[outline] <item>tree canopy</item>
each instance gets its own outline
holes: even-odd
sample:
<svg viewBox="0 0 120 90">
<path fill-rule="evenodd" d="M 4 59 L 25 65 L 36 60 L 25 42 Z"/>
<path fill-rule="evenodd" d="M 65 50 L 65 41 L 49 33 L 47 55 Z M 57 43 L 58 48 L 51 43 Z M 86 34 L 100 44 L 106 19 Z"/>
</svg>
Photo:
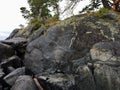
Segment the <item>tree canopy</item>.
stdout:
<svg viewBox="0 0 120 90">
<path fill-rule="evenodd" d="M 31 18 L 37 17 L 41 18 L 46 17 L 50 17 L 51 15 L 50 7 L 51 9 L 52 7 L 52 12 L 54 11 L 56 15 L 60 16 L 58 15 L 60 15 L 59 4 L 60 1 L 65 1 L 63 0 L 27 0 L 30 7 L 30 10 L 28 10 L 24 7 L 22 7 L 20 8 L 23 15 L 23 17 L 27 19 L 33 17 Z M 120 0 L 87 0 L 90 1 L 89 5 L 85 6 L 81 12 L 89 11 L 97 9 L 99 9 L 100 6 L 104 6 L 103 7 L 108 9 L 112 9 L 116 11 L 120 11 L 120 5 L 119 7 L 120 1 Z M 67 4 L 67 8 L 66 6 L 64 11 L 69 10 L 74 10 L 74 7 L 79 3 L 82 1 L 85 1 L 83 0 L 65 0 L 69 2 L 70 2 L 68 6 Z"/>
<path fill-rule="evenodd" d="M 28 19 L 30 17 L 34 18 L 35 17 L 40 17 L 40 18 L 44 17 L 48 16 L 47 17 L 51 16 L 51 15 L 50 11 L 51 13 L 50 9 L 51 7 L 53 12 L 54 10 L 55 14 L 58 14 L 59 16 L 59 7 L 58 2 L 62 0 L 27 0 L 30 8 L 30 10 L 28 10 L 24 7 L 22 7 L 20 8 L 21 12 L 22 13 L 24 18 Z"/>
</svg>

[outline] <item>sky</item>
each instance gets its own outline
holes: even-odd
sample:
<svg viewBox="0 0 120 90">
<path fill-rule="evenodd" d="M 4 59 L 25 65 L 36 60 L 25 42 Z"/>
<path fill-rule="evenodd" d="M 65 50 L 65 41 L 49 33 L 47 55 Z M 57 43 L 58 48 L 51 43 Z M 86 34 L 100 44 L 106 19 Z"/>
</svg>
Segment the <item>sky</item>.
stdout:
<svg viewBox="0 0 120 90">
<path fill-rule="evenodd" d="M 28 7 L 27 0 L 0 0 L 0 37 L 3 37 L 7 35 L 11 32 L 16 28 L 19 27 L 20 24 L 25 24 L 26 22 L 26 21 L 22 16 L 21 12 L 20 11 L 20 7 L 24 6 Z"/>
<path fill-rule="evenodd" d="M 62 20 L 73 15 L 79 14 L 79 10 L 80 12 L 83 8 L 84 7 L 89 4 L 90 0 L 82 0 L 84 1 L 80 1 L 76 6 L 74 9 L 73 14 L 70 14 L 69 11 L 67 12 L 68 14 L 65 13 L 59 17 L 62 19 Z M 64 10 L 64 7 L 66 7 L 66 5 L 70 4 L 66 1 L 68 0 L 63 0 L 62 4 L 61 2 L 60 5 L 60 9 Z M 63 3 L 64 3 L 64 4 L 63 5 Z"/>
<path fill-rule="evenodd" d="M 20 23 L 21 24 L 25 25 L 27 23 L 26 21 L 22 16 L 22 15 L 20 11 L 20 7 L 27 7 L 27 8 L 29 7 L 27 1 L 28 0 L 0 0 L 0 41 L 1 39 L 5 39 L 5 37 L 7 37 L 15 28 L 19 28 Z M 81 7 L 86 6 L 84 5 L 88 4 L 88 0 L 84 0 L 84 2 L 80 2 L 80 4 L 76 8 L 74 13 L 77 14 L 78 10 L 81 10 Z M 62 6 L 61 9 L 64 6 L 62 2 L 61 5 Z M 62 16 L 62 18 L 66 18 L 64 17 Z"/>
</svg>

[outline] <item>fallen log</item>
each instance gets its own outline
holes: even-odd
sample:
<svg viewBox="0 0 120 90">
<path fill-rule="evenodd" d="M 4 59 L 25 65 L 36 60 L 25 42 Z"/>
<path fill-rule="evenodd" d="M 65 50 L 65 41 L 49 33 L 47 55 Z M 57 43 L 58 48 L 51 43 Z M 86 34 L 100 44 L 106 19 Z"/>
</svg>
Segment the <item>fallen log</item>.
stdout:
<svg viewBox="0 0 120 90">
<path fill-rule="evenodd" d="M 40 83 L 39 82 L 37 78 L 33 78 L 34 81 L 39 90 L 44 90 Z"/>
</svg>

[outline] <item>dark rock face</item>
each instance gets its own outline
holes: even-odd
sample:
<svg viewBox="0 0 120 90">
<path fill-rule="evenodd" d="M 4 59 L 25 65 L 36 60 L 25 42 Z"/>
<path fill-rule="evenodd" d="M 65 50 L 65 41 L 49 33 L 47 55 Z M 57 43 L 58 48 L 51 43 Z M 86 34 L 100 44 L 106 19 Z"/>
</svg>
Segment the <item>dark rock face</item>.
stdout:
<svg viewBox="0 0 120 90">
<path fill-rule="evenodd" d="M 83 57 L 89 50 L 92 45 L 101 40 L 105 38 L 102 35 L 97 38 L 97 34 L 95 33 L 95 29 L 90 27 L 91 26 L 87 26 L 83 23 L 88 20 L 85 19 L 84 22 L 77 22 L 77 25 L 72 24 L 72 23 L 65 25 L 65 26 L 61 24 L 59 25 L 54 26 L 49 28 L 45 34 L 40 37 L 37 38 L 28 44 L 27 48 L 27 52 L 25 56 L 25 64 L 27 68 L 31 70 L 35 73 L 49 72 L 53 71 L 53 72 L 59 69 L 64 72 L 67 67 L 66 67 L 68 63 L 75 59 L 77 59 Z M 89 35 L 88 33 L 87 35 L 88 31 L 92 32 Z M 69 72 L 70 70 L 65 71 L 65 72 Z M 97 30 L 99 34 L 99 32 L 101 31 Z M 94 19 L 93 23 L 95 21 Z M 65 23 L 64 21 L 63 24 Z M 96 40 L 93 39 L 95 39 L 96 37 Z M 88 41 L 89 38 L 89 43 Z M 91 20 L 91 17 L 90 18 Z M 93 37 L 90 37 L 91 36 Z M 85 39 L 86 38 L 88 39 Z"/>
<path fill-rule="evenodd" d="M 53 77 L 57 80 L 57 78 L 61 78 L 64 80 L 62 81 L 58 82 L 54 82 L 54 80 L 50 82 L 48 80 L 48 83 L 52 83 L 50 86 L 55 83 L 56 83 L 56 87 L 60 87 L 61 89 L 62 90 L 74 90 L 75 87 L 76 89 L 77 90 L 88 90 L 89 87 L 89 90 L 95 90 L 94 81 L 92 74 L 88 67 L 88 66 L 85 65 L 85 60 L 83 57 L 80 62 L 78 60 L 78 58 L 82 58 L 81 57 L 80 53 L 82 53 L 84 56 L 87 51 L 86 49 L 82 52 L 73 47 L 73 43 L 75 42 L 76 35 L 73 29 L 73 25 L 69 25 L 65 27 L 58 25 L 57 25 L 48 29 L 48 32 L 44 35 L 41 36 L 29 43 L 29 44 L 27 47 L 27 52 L 25 55 L 25 61 L 24 61 L 26 68 L 30 69 L 35 74 L 46 75 L 47 73 L 48 77 L 50 73 L 51 76 L 49 77 Z M 66 73 L 68 76 L 64 78 L 61 76 L 54 77 L 54 75 L 58 74 L 56 73 L 63 73 L 63 76 L 66 76 Z M 82 66 L 75 66 L 74 64 L 78 63 L 78 61 L 81 65 Z M 85 87 L 84 84 L 88 84 L 88 87 Z M 72 77 L 73 78 L 69 78 L 69 73 Z M 65 79 L 65 83 L 63 85 L 62 83 Z M 53 75 L 53 76 L 51 75 L 52 73 Z M 73 82 L 75 83 L 70 83 Z M 45 89 L 48 90 L 50 89 Z M 62 86 L 60 85 L 62 84 Z"/>
<path fill-rule="evenodd" d="M 78 16 L 72 17 L 63 21 L 59 24 L 48 28 L 44 27 L 36 28 L 33 26 L 29 26 L 22 30 L 15 30 L 7 40 L 1 41 L 0 45 L 6 48 L 0 48 L 1 51 L 7 51 L 0 53 L 1 62 L 0 65 L 0 87 L 3 90 L 37 90 L 40 84 L 44 90 L 120 90 L 120 52 L 120 24 L 118 20 L 119 16 L 115 13 L 104 13 L 104 19 L 100 18 L 94 14 L 83 16 Z M 13 54 L 7 52 L 9 46 L 11 51 L 13 49 Z M 38 79 L 37 84 L 34 81 Z M 8 56 L 7 54 L 12 54 Z M 25 66 L 25 68 L 21 67 Z M 2 56 L 7 55 L 4 57 Z"/>
<path fill-rule="evenodd" d="M 17 56 L 13 56 L 5 60 L 0 64 L 1 65 L 1 69 L 2 67 L 3 69 L 8 67 L 11 66 L 14 68 L 18 68 L 22 66 L 21 59 Z"/>
<path fill-rule="evenodd" d="M 67 65 L 71 65 L 68 63 L 71 63 L 73 60 L 78 59 L 85 56 L 89 51 L 94 44 L 101 41 L 108 41 L 117 40 L 119 39 L 115 37 L 119 37 L 119 32 L 115 33 L 115 31 L 111 31 L 118 29 L 118 25 L 115 26 L 115 28 L 111 28 L 112 25 L 114 25 L 110 23 L 109 26 L 105 21 L 103 24 L 103 21 L 99 20 L 99 18 L 94 15 L 91 15 L 85 18 L 83 17 L 80 18 L 76 17 L 74 21 L 74 19 L 69 21 L 69 19 L 65 21 L 60 24 L 49 28 L 45 34 L 33 40 L 28 44 L 27 49 L 25 56 L 25 66 L 29 69 L 33 71 L 35 73 L 47 73 L 56 71 L 57 69 L 64 72 L 68 72 L 71 70 L 64 71 L 67 67 L 68 69 Z M 33 37 L 32 35 L 31 38 Z M 114 34 L 115 36 L 114 38 Z"/>
<path fill-rule="evenodd" d="M 11 89 L 12 90 L 38 90 L 35 84 L 30 76 L 23 75 L 23 76 L 18 77 L 18 78 L 15 83 Z"/>
<path fill-rule="evenodd" d="M 3 77 L 4 73 L 5 74 L 1 68 L 0 70 L 0 78 Z"/>
<path fill-rule="evenodd" d="M 20 37 L 15 37 L 17 38 L 13 38 L 1 41 L 2 43 L 12 46 L 16 52 L 16 53 L 19 57 L 23 59 L 26 47 L 27 39 Z"/>
<path fill-rule="evenodd" d="M 32 70 L 32 71 L 36 73 L 49 72 L 50 70 L 50 73 L 52 68 L 54 72 L 55 70 L 56 72 L 57 67 L 55 66 L 59 66 L 58 67 L 62 65 L 65 66 L 65 64 L 67 64 L 66 58 L 67 56 L 68 61 L 71 56 L 71 55 L 74 51 L 73 52 L 70 48 L 71 39 L 73 36 L 73 34 L 71 30 L 72 30 L 70 26 L 69 29 L 65 30 L 66 31 L 61 31 L 61 27 L 59 26 L 55 26 L 49 29 L 49 33 L 48 33 L 44 36 L 42 36 L 36 39 L 28 45 L 27 50 L 26 56 L 24 57 L 26 57 L 25 61 L 26 67 L 27 67 Z"/>
<path fill-rule="evenodd" d="M 14 49 L 10 46 L 2 43 L 0 43 L 0 62 L 3 60 L 8 58 L 15 54 L 15 53 Z"/>
<path fill-rule="evenodd" d="M 94 15 L 89 16 L 85 18 L 83 17 L 79 18 L 81 17 L 72 18 L 69 22 L 69 19 L 65 21 L 58 25 L 56 25 L 47 29 L 47 32 L 42 35 L 41 34 L 42 31 L 36 31 L 41 33 L 33 33 L 35 34 L 30 37 L 31 38 L 28 44 L 26 52 L 25 57 L 24 63 L 26 68 L 30 70 L 35 74 L 38 74 L 39 77 L 43 76 L 44 78 L 43 87 L 47 82 L 48 88 L 45 90 L 52 90 L 50 89 L 54 87 L 54 88 L 59 87 L 60 90 L 103 90 L 101 87 L 105 87 L 105 90 L 113 90 L 113 88 L 109 87 L 109 82 L 110 81 L 111 84 L 110 78 L 112 80 L 111 78 L 105 77 L 108 73 L 103 73 L 107 70 L 108 67 L 104 70 L 103 71 L 103 67 L 97 68 L 98 66 L 103 64 L 103 62 L 111 64 L 116 63 L 114 60 L 118 54 L 117 59 L 119 55 L 119 31 L 115 31 L 119 29 L 119 25 L 118 24 L 108 23 L 99 19 L 99 18 Z M 94 47 L 93 45 L 99 42 L 103 42 L 104 41 L 105 42 L 118 41 L 118 42 L 102 45 L 104 44 L 100 45 L 104 48 L 110 49 L 110 50 L 100 53 L 102 54 L 97 56 L 97 54 L 101 50 L 95 51 L 94 53 Z M 112 56 L 112 61 L 108 62 L 107 59 L 111 57 L 113 53 L 112 49 L 114 48 L 114 45 L 116 45 L 116 54 L 113 58 Z M 115 67 L 111 67 L 111 72 L 116 73 L 117 76 L 117 72 L 114 70 L 112 70 Z M 119 88 L 119 84 L 116 84 L 117 86 L 113 87 L 117 89 Z M 104 78 L 108 80 L 110 80 L 104 82 Z M 104 86 L 106 82 L 107 86 L 106 87 Z M 58 73 L 62 74 L 64 75 L 58 75 Z M 114 75 L 110 73 L 111 77 Z M 114 81 L 114 83 L 117 83 L 117 81 Z M 102 73 L 104 77 L 103 77 L 101 75 Z M 107 18 L 107 20 L 109 19 L 111 18 Z M 90 50 L 90 54 L 89 56 L 89 52 Z M 63 77 L 66 76 L 67 74 L 67 77 Z M 68 78 L 71 77 L 72 75 L 72 78 Z M 34 36 L 37 35 L 36 37 Z M 65 79 L 65 84 L 64 82 Z"/>
<path fill-rule="evenodd" d="M 13 56 L 11 57 L 7 59 L 6 58 L 3 62 L 2 61 L 0 65 L 4 72 L 4 73 L 8 74 L 13 71 L 13 70 L 18 68 L 21 67 L 22 67 L 22 63 L 21 59 L 17 56 Z"/>
</svg>

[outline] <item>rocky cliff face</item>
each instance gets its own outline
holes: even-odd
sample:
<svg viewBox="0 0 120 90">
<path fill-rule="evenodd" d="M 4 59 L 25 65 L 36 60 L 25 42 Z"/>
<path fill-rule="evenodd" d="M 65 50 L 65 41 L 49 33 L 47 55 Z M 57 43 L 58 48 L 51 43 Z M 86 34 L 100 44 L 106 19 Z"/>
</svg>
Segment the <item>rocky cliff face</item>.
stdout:
<svg viewBox="0 0 120 90">
<path fill-rule="evenodd" d="M 0 48 L 1 51 L 0 56 L 1 67 L 0 70 L 0 85 L 1 90 L 28 90 L 26 89 L 33 90 L 37 90 L 41 87 L 45 90 L 120 90 L 120 29 L 119 14 L 113 13 L 107 13 L 102 16 L 102 19 L 95 14 L 85 15 L 86 16 L 81 15 L 72 17 L 60 22 L 60 24 L 55 25 L 48 28 L 46 27 L 40 27 L 39 29 L 35 29 L 33 26 L 29 26 L 23 30 L 17 29 L 13 31 L 13 32 L 6 40 L 0 41 Z M 36 77 L 37 81 L 34 79 Z"/>
</svg>

